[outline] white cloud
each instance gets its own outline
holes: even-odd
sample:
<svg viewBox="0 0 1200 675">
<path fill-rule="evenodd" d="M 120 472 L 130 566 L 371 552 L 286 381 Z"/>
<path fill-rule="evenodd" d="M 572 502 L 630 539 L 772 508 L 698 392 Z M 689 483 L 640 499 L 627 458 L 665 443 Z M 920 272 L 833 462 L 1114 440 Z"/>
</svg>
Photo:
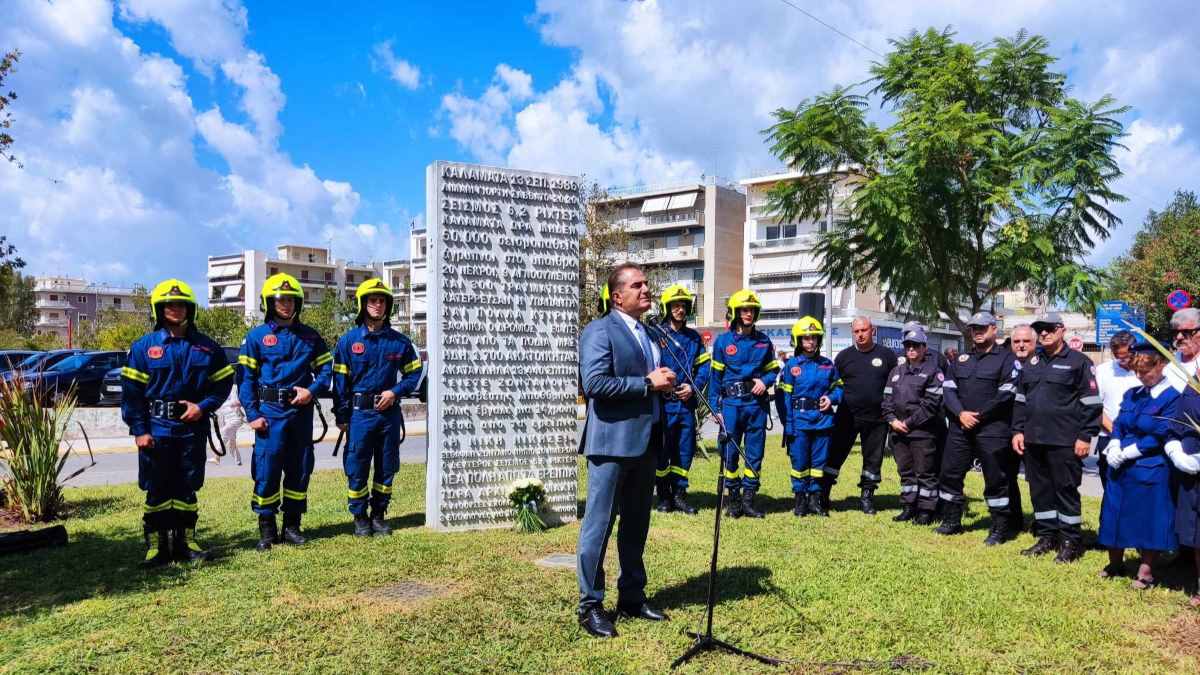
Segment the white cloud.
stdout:
<svg viewBox="0 0 1200 675">
<path fill-rule="evenodd" d="M 391 79 L 404 88 L 415 90 L 420 87 L 421 72 L 418 67 L 403 59 L 398 58 L 395 54 L 392 47 L 392 41 L 388 40 L 374 45 L 372 52 L 372 63 L 374 67 L 385 71 Z"/>
<path fill-rule="evenodd" d="M 387 225 L 360 223 L 361 198 L 351 184 L 323 177 L 307 165 L 296 165 L 278 146 L 283 131 L 279 117 L 286 101 L 282 83 L 262 56 L 246 46 L 247 11 L 235 0 L 195 1 L 121 0 L 122 18 L 163 26 L 174 49 L 220 87 L 232 93 L 248 123 L 233 122 L 219 106 L 198 112 L 188 91 L 184 68 L 168 55 L 147 53 L 113 25 L 114 6 L 107 0 L 20 0 L 5 5 L 10 15 L 0 29 L 0 44 L 20 47 L 24 56 L 10 84 L 21 95 L 14 107 L 16 151 L 26 168 L 0 163 L 0 200 L 9 206 L 0 215 L 0 227 L 15 241 L 33 273 L 88 275 L 102 281 L 149 283 L 168 274 L 203 284 L 204 257 L 252 247 L 269 250 L 282 240 L 319 243 L 343 229 L 356 234 L 342 241 L 337 255 L 359 259 L 394 257 L 402 238 Z M 214 172 L 197 162 L 196 145 L 208 145 L 224 162 L 228 169 Z"/>
</svg>

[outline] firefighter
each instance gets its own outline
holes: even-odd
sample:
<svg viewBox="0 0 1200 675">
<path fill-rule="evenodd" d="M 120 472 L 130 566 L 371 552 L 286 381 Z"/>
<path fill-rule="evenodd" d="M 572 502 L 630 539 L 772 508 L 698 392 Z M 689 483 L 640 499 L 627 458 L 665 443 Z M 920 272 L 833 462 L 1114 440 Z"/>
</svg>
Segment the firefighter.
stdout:
<svg viewBox="0 0 1200 675">
<path fill-rule="evenodd" d="M 828 516 L 822 497 L 822 484 L 834 420 L 834 406 L 840 404 L 842 396 L 842 381 L 833 362 L 820 354 L 823 337 L 823 326 L 815 317 L 805 316 L 795 323 L 791 330 L 794 355 L 785 364 L 776 386 L 777 413 L 784 430 L 784 443 L 790 456 L 792 487 L 795 497 L 794 515 L 800 517 L 808 515 Z"/>
<path fill-rule="evenodd" d="M 304 544 L 305 540 L 300 531 L 302 515 L 307 509 L 307 490 L 315 459 L 312 439 L 314 405 L 318 396 L 326 392 L 330 385 L 332 356 L 324 340 L 317 331 L 299 321 L 304 299 L 303 289 L 294 277 L 280 272 L 268 278 L 263 286 L 260 309 L 265 313 L 265 323 L 249 330 L 239 355 L 239 395 L 249 425 L 256 433 L 251 469 L 255 484 L 250 506 L 258 516 L 260 538 L 256 546 L 261 552 L 270 549 L 273 543 Z M 283 510 L 283 533 L 278 533 L 275 514 Z"/>
<path fill-rule="evenodd" d="M 985 480 L 984 497 L 991 515 L 991 529 L 984 543 L 990 546 L 1003 543 L 1015 537 L 1021 530 L 1020 490 L 1018 482 L 1019 458 L 1011 448 L 1011 414 L 1020 367 L 1013 353 L 1000 347 L 996 341 L 996 319 L 991 313 L 983 311 L 975 314 L 968 323 L 974 347 L 974 351 L 959 354 L 948 364 L 943 384 L 945 409 L 951 420 L 939 476 L 939 496 L 943 503 L 942 522 L 935 532 L 945 535 L 955 535 L 963 532 L 961 520 L 966 499 L 963 491 L 965 475 L 976 459 L 980 462 Z"/>
<path fill-rule="evenodd" d="M 731 329 L 717 338 L 713 348 L 708 401 L 729 433 L 723 452 L 729 499 L 727 510 L 728 516 L 761 518 L 766 515 L 755 508 L 753 501 L 759 488 L 769 410 L 767 391 L 775 382 L 781 365 L 776 358 L 771 340 L 755 327 L 762 305 L 756 294 L 750 289 L 740 289 L 728 299 L 726 317 Z M 748 461 L 739 475 L 737 445 L 741 445 Z"/>
<path fill-rule="evenodd" d="M 939 433 L 944 376 L 939 369 L 937 359 L 928 353 L 926 333 L 918 327 L 903 334 L 905 358 L 894 367 L 889 375 L 881 408 L 885 420 L 891 428 L 893 439 L 893 451 L 901 483 L 901 513 L 892 519 L 899 522 L 911 520 L 918 525 L 930 525 L 938 500 L 938 483 L 936 443 Z"/>
<path fill-rule="evenodd" d="M 710 359 L 699 333 L 687 326 L 687 320 L 694 312 L 695 296 L 680 283 L 667 288 L 661 295 L 662 328 L 671 339 L 660 344 L 663 365 L 675 372 L 677 385 L 672 393 L 664 395 L 667 439 L 657 472 L 658 498 L 658 510 L 665 512 L 677 510 L 693 516 L 698 510 L 687 502 L 688 475 L 696 448 L 696 409 L 698 400 L 707 384 L 710 372 Z"/>
<path fill-rule="evenodd" d="M 155 330 L 134 341 L 128 354 L 128 365 L 122 368 L 122 415 L 139 450 L 139 486 L 146 491 L 143 520 L 146 549 L 143 566 L 163 565 L 171 560 L 198 561 L 208 556 L 194 539 L 199 507 L 196 493 L 203 485 L 209 416 L 216 411 L 229 393 L 234 380 L 234 369 L 217 343 L 195 329 L 196 298 L 190 287 L 179 279 L 167 279 L 153 288 L 150 301 Z"/>
<path fill-rule="evenodd" d="M 1057 549 L 1056 563 L 1070 563 L 1083 556 L 1081 504 L 1079 488 L 1082 478 L 1082 461 L 1090 452 L 1091 440 L 1099 433 L 1102 405 L 1095 376 L 1095 367 L 1087 356 L 1068 347 L 1064 339 L 1065 330 L 1060 314 L 1052 312 L 1038 318 L 1032 325 L 1038 336 L 1039 350 L 1022 368 L 1015 397 L 1012 446 L 1015 452 L 1023 457 L 1034 510 L 1037 540 L 1023 555 L 1040 556 Z"/>
<path fill-rule="evenodd" d="M 393 303 L 392 291 L 381 279 L 370 279 L 358 285 L 355 296 L 357 307 L 356 326 L 338 340 L 332 369 L 337 427 L 348 436 L 343 463 L 348 482 L 348 508 L 354 519 L 355 536 L 389 535 L 392 531 L 384 519 L 390 501 L 394 476 L 399 467 L 399 446 L 403 420 L 399 399 L 416 391 L 422 375 L 422 363 L 410 339 L 389 325 Z M 373 462 L 374 479 L 367 484 Z M 368 515 L 368 495 L 370 499 L 370 511 Z"/>
</svg>

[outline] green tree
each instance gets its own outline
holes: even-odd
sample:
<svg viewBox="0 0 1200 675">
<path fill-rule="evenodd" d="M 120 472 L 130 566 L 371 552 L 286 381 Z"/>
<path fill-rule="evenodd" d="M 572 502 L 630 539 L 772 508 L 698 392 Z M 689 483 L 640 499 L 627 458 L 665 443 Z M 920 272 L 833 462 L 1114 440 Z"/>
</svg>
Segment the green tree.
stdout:
<svg viewBox="0 0 1200 675">
<path fill-rule="evenodd" d="M 237 346 L 241 344 L 249 328 L 249 324 L 244 314 L 240 311 L 226 307 L 204 308 L 197 309 L 196 322 L 197 329 L 204 333 L 223 346 Z"/>
<path fill-rule="evenodd" d="M 109 307 L 101 310 L 93 320 L 80 322 L 74 334 L 75 346 L 86 349 L 122 351 L 126 351 L 134 341 L 154 328 L 149 306 L 149 292 L 144 286 L 135 285 L 133 289 L 133 310 L 121 310 Z"/>
<path fill-rule="evenodd" d="M 1177 191 L 1169 204 L 1160 212 L 1150 211 L 1128 252 L 1113 263 L 1110 276 L 1111 280 L 1110 292 L 1116 297 L 1145 310 L 1148 332 L 1159 335 L 1168 327 L 1171 311 L 1166 304 L 1167 295 L 1177 289 L 1187 290 L 1194 298 L 1200 299 L 1200 278 L 1196 274 L 1196 265 L 1200 258 L 1200 200 L 1192 191 Z"/>
<path fill-rule="evenodd" d="M 9 131 L 12 126 L 12 115 L 7 109 L 17 98 L 17 94 L 12 91 L 4 92 L 4 83 L 8 76 L 15 71 L 15 66 L 21 55 L 19 50 L 12 50 L 4 54 L 0 61 L 0 157 L 21 166 L 15 155 L 9 153 L 14 140 Z"/>
<path fill-rule="evenodd" d="M 7 330 L 26 337 L 33 334 L 35 315 L 34 281 L 32 277 L 20 274 L 20 270 L 25 267 L 25 261 L 17 255 L 16 247 L 8 241 L 6 236 L 0 234 L 0 330 Z"/>
<path fill-rule="evenodd" d="M 324 339 L 331 350 L 335 347 L 337 339 L 353 325 L 354 314 L 354 302 L 341 299 L 335 290 L 330 289 L 323 293 L 320 302 L 313 304 L 305 303 L 299 320 L 318 331 Z"/>
<path fill-rule="evenodd" d="M 958 308 L 982 309 L 997 291 L 1025 283 L 1032 292 L 1090 311 L 1103 283 L 1102 272 L 1083 263 L 1082 258 L 1121 221 L 1107 207 L 1126 198 L 1111 189 L 1121 172 L 1113 155 L 1124 130 L 1117 117 L 1128 110 L 1106 96 L 1091 104 L 1069 97 L 1066 76 L 1053 70 L 1046 39 L 1021 32 L 1011 39 L 997 38 L 989 44 L 956 43 L 952 30 L 931 30 L 892 41 L 893 51 L 872 66 L 871 91 L 892 114 L 891 126 L 881 127 L 867 119 L 868 97 L 851 88 L 837 87 L 793 109 L 775 111 L 776 124 L 766 130 L 773 154 L 809 178 L 777 186 L 768 197 L 775 213 L 785 219 L 815 219 L 827 216 L 839 184 L 850 192 L 832 230 L 821 234 L 816 248 L 832 284 L 884 284 L 895 301 L 930 319 L 940 311 L 965 330 Z"/>
<path fill-rule="evenodd" d="M 600 298 L 600 290 L 613 266 L 626 259 L 629 239 L 628 232 L 614 223 L 618 214 L 606 191 L 597 184 L 593 184 L 585 196 L 585 230 L 580 241 L 579 296 L 579 329 L 597 317 Z"/>
</svg>

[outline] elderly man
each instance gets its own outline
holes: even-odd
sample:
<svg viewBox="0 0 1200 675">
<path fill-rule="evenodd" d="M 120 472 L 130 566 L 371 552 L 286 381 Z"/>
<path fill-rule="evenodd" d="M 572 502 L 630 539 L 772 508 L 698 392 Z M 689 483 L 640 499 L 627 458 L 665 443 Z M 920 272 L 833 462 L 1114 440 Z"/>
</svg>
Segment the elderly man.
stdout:
<svg viewBox="0 0 1200 675">
<path fill-rule="evenodd" d="M 1171 318 L 1170 325 L 1178 358 L 1182 364 L 1182 368 L 1174 364 L 1169 365 L 1166 371 L 1167 379 L 1176 390 L 1183 392 L 1189 378 L 1200 374 L 1200 308 L 1187 308 L 1175 312 Z"/>
<path fill-rule="evenodd" d="M 863 462 L 859 486 L 861 490 L 860 503 L 863 512 L 869 514 L 878 512 L 874 504 L 874 494 L 879 484 L 884 451 L 888 430 L 881 408 L 888 375 L 897 363 L 897 357 L 890 349 L 875 342 L 876 331 L 869 317 L 859 316 L 851 322 L 853 344 L 837 354 L 834 364 L 844 383 L 843 400 L 836 413 L 829 454 L 822 479 L 822 489 L 825 508 L 829 509 L 829 496 L 840 470 L 857 438 L 861 439 Z"/>
<path fill-rule="evenodd" d="M 1010 337 L 1010 346 L 1013 353 L 1019 363 L 1024 364 L 1032 357 L 1035 352 L 1036 346 L 1036 334 L 1031 326 L 1023 324 L 1015 327 L 1012 331 Z"/>
<path fill-rule="evenodd" d="M 617 609 L 621 616 L 660 621 L 668 617 L 646 605 L 645 589 L 647 578 L 643 556 L 649 525 L 657 459 L 664 446 L 664 408 L 661 395 L 675 390 L 675 373 L 661 365 L 662 353 L 638 319 L 651 307 L 650 291 L 645 275 L 637 265 L 627 263 L 615 267 L 608 279 L 612 312 L 588 324 L 580 336 L 580 377 L 587 404 L 587 417 L 580 450 L 587 458 L 587 499 L 577 547 L 577 574 L 580 591 L 578 618 L 580 625 L 593 637 L 616 638 L 617 631 L 603 608 L 605 579 L 603 565 L 607 542 L 619 513 L 621 522 L 616 540 L 620 566 Z"/>
</svg>

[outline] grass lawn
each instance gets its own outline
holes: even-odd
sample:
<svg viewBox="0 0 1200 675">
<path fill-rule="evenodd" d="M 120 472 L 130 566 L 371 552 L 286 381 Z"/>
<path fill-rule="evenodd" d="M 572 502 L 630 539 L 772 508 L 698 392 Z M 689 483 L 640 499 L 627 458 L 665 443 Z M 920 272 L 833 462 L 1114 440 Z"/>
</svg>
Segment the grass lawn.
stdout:
<svg viewBox="0 0 1200 675">
<path fill-rule="evenodd" d="M 692 500 L 705 508 L 698 517 L 654 514 L 647 554 L 652 602 L 673 616 L 666 624 L 620 621 L 618 640 L 590 640 L 575 624 L 576 581 L 572 571 L 537 568 L 531 561 L 555 552 L 574 552 L 577 524 L 530 536 L 502 530 L 443 535 L 423 529 L 424 466 L 402 466 L 392 512 L 396 535 L 364 541 L 354 538 L 344 506 L 345 484 L 339 472 L 315 474 L 305 523 L 310 545 L 256 553 L 249 478 L 212 480 L 201 493 L 201 540 L 220 555 L 207 565 L 141 572 L 140 493 L 135 487 L 69 489 L 71 542 L 68 547 L 0 558 L 0 672 L 86 671 L 537 672 L 665 672 L 703 616 L 716 461 L 697 461 Z M 1179 589 L 1131 590 L 1127 580 L 1100 581 L 1104 554 L 1090 551 L 1081 563 L 1065 566 L 1019 556 L 1031 536 L 989 550 L 982 545 L 988 523 L 980 501 L 972 500 L 967 535 L 945 539 L 924 528 L 890 522 L 897 508 L 895 466 L 887 462 L 879 516 L 850 512 L 858 490 L 845 481 L 833 493 L 838 512 L 828 519 L 791 517 L 786 457 L 771 438 L 765 474 L 766 520 L 725 520 L 716 633 L 741 647 L 792 660 L 793 671 L 885 670 L 894 659 L 927 672 L 1197 672 L 1200 622 Z M 420 582 L 437 591 L 435 597 L 403 602 L 369 597 L 370 589 L 400 582 Z M 762 665 L 712 653 L 696 660 L 682 672 L 758 672 Z M 1085 499 L 1085 527 L 1095 528 L 1099 502 Z M 968 478 L 968 495 L 981 494 L 980 476 Z M 857 454 L 846 465 L 843 476 L 858 474 Z M 615 585 L 615 555 L 609 555 L 610 589 Z"/>
</svg>

